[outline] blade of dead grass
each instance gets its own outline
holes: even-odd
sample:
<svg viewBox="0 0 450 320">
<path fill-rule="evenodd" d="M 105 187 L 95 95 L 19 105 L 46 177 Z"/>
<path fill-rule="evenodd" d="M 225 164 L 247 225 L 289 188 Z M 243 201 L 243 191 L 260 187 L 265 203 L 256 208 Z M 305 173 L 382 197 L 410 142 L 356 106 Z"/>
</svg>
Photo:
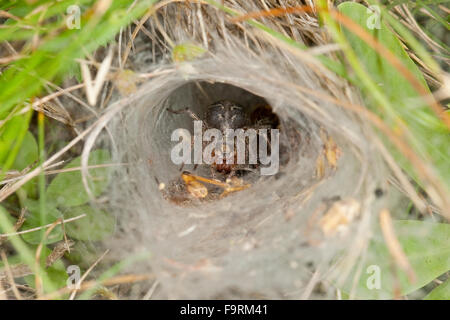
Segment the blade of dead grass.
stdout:
<svg viewBox="0 0 450 320">
<path fill-rule="evenodd" d="M 80 61 L 80 64 L 85 86 L 86 93 L 88 101 L 91 106 L 95 106 L 97 102 L 97 98 L 100 92 L 105 80 L 112 62 L 113 54 L 112 50 L 110 49 L 107 55 L 100 65 L 98 72 L 93 82 L 90 72 L 87 65 L 84 61 Z M 94 85 L 91 84 L 94 83 Z"/>
<path fill-rule="evenodd" d="M 19 291 L 18 290 L 8 262 L 8 260 L 4 251 L 2 249 L 0 252 L 1 258 L 4 264 L 7 277 L 13 292 L 17 300 L 22 300 L 22 298 Z"/>
<path fill-rule="evenodd" d="M 75 298 L 76 294 L 79 289 L 75 289 L 78 288 L 80 288 L 83 282 L 89 274 L 95 267 L 106 255 L 109 251 L 110 250 L 106 250 L 94 263 L 90 266 L 79 280 L 75 285 L 76 288 L 72 291 L 70 296 L 69 299 L 69 300 L 73 300 Z"/>
<path fill-rule="evenodd" d="M 42 226 L 30 229 L 10 233 L 0 234 L 1 237 L 5 237 L 6 238 L 20 235 L 45 229 L 50 227 L 54 224 L 63 224 L 71 222 L 82 218 L 86 216 L 86 214 L 83 214 L 78 216 L 64 220 L 58 221 L 58 220 L 52 223 Z"/>
<path fill-rule="evenodd" d="M 387 209 L 383 209 L 379 215 L 379 220 L 383 236 L 386 244 L 390 253 L 396 264 L 399 268 L 407 273 L 410 282 L 413 283 L 416 281 L 416 276 L 402 247 L 395 234 L 395 232 L 390 214 Z"/>
</svg>

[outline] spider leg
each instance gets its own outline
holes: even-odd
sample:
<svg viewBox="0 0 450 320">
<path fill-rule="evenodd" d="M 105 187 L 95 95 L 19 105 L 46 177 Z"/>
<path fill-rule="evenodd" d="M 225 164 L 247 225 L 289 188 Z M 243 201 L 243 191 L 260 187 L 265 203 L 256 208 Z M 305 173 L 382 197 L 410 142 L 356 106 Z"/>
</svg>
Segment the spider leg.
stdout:
<svg viewBox="0 0 450 320">
<path fill-rule="evenodd" d="M 238 170 L 246 171 L 254 173 L 256 173 L 259 171 L 255 168 L 252 168 L 248 166 L 240 166 L 236 167 L 234 171 L 240 171 Z M 253 165 L 251 166 L 257 166 L 257 164 Z"/>
<path fill-rule="evenodd" d="M 168 108 L 167 107 L 167 111 L 168 111 L 175 114 L 187 114 L 193 119 L 197 121 L 202 121 L 198 116 L 187 107 L 187 108 L 179 110 L 175 110 Z"/>
<path fill-rule="evenodd" d="M 211 164 L 210 169 L 211 178 L 214 180 L 218 180 L 216 178 L 216 173 L 215 169 Z"/>
<path fill-rule="evenodd" d="M 236 169 L 234 168 L 232 168 L 230 172 L 231 173 L 228 173 L 226 180 L 227 181 L 233 177 L 236 176 Z"/>
</svg>

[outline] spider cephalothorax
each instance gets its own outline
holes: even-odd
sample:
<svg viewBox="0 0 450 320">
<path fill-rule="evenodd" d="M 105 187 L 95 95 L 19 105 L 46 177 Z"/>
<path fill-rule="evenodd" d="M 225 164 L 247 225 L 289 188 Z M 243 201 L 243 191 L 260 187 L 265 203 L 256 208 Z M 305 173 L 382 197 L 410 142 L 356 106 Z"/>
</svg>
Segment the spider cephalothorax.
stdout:
<svg viewBox="0 0 450 320">
<path fill-rule="evenodd" d="M 237 129 L 247 127 L 249 124 L 249 119 L 243 107 L 236 103 L 226 100 L 222 100 L 208 106 L 205 116 L 205 122 L 207 127 L 219 129 L 223 132 L 227 129 Z"/>
</svg>

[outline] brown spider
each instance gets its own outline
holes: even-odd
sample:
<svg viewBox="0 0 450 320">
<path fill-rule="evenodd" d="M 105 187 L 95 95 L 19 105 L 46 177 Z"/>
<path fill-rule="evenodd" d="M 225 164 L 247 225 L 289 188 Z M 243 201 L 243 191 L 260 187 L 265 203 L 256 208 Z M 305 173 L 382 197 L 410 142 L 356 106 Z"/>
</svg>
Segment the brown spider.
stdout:
<svg viewBox="0 0 450 320">
<path fill-rule="evenodd" d="M 192 119 L 203 122 L 204 130 L 214 128 L 220 130 L 223 134 L 228 129 L 241 129 L 245 130 L 250 129 L 277 128 L 279 125 L 279 118 L 274 114 L 269 106 L 264 106 L 256 108 L 249 117 L 243 107 L 237 103 L 227 100 L 221 100 L 208 106 L 203 120 L 188 108 L 181 110 L 166 109 L 170 112 L 177 114 L 188 114 Z M 224 174 L 229 178 L 233 177 L 237 171 L 254 171 L 258 165 L 251 165 L 247 164 L 241 165 L 237 163 L 236 159 L 237 153 L 233 150 L 235 161 L 230 164 L 224 162 L 220 163 L 213 163 L 211 166 L 211 173 L 214 179 L 215 172 Z M 245 142 L 247 147 L 248 141 Z"/>
</svg>

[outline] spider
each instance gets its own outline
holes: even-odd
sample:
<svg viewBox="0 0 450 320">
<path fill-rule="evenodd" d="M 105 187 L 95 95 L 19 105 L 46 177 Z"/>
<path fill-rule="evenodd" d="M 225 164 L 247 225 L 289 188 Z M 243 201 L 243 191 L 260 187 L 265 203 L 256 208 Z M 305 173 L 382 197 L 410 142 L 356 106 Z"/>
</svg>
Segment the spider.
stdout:
<svg viewBox="0 0 450 320">
<path fill-rule="evenodd" d="M 169 108 L 167 110 L 172 113 L 177 114 L 188 114 L 193 120 L 202 121 L 204 129 L 218 128 L 224 135 L 227 129 L 262 129 L 277 128 L 279 125 L 279 118 L 274 114 L 269 106 L 262 106 L 255 109 L 249 116 L 243 107 L 239 104 L 235 102 L 227 100 L 220 100 L 208 106 L 203 119 L 188 108 L 180 110 L 173 110 Z M 234 160 L 233 163 L 213 163 L 211 166 L 211 174 L 214 179 L 216 172 L 226 175 L 228 179 L 233 177 L 239 171 L 253 172 L 258 165 L 243 164 L 238 164 Z M 238 156 L 233 149 L 234 157 Z M 247 145 L 248 141 L 246 141 L 246 150 L 248 151 Z"/>
</svg>

